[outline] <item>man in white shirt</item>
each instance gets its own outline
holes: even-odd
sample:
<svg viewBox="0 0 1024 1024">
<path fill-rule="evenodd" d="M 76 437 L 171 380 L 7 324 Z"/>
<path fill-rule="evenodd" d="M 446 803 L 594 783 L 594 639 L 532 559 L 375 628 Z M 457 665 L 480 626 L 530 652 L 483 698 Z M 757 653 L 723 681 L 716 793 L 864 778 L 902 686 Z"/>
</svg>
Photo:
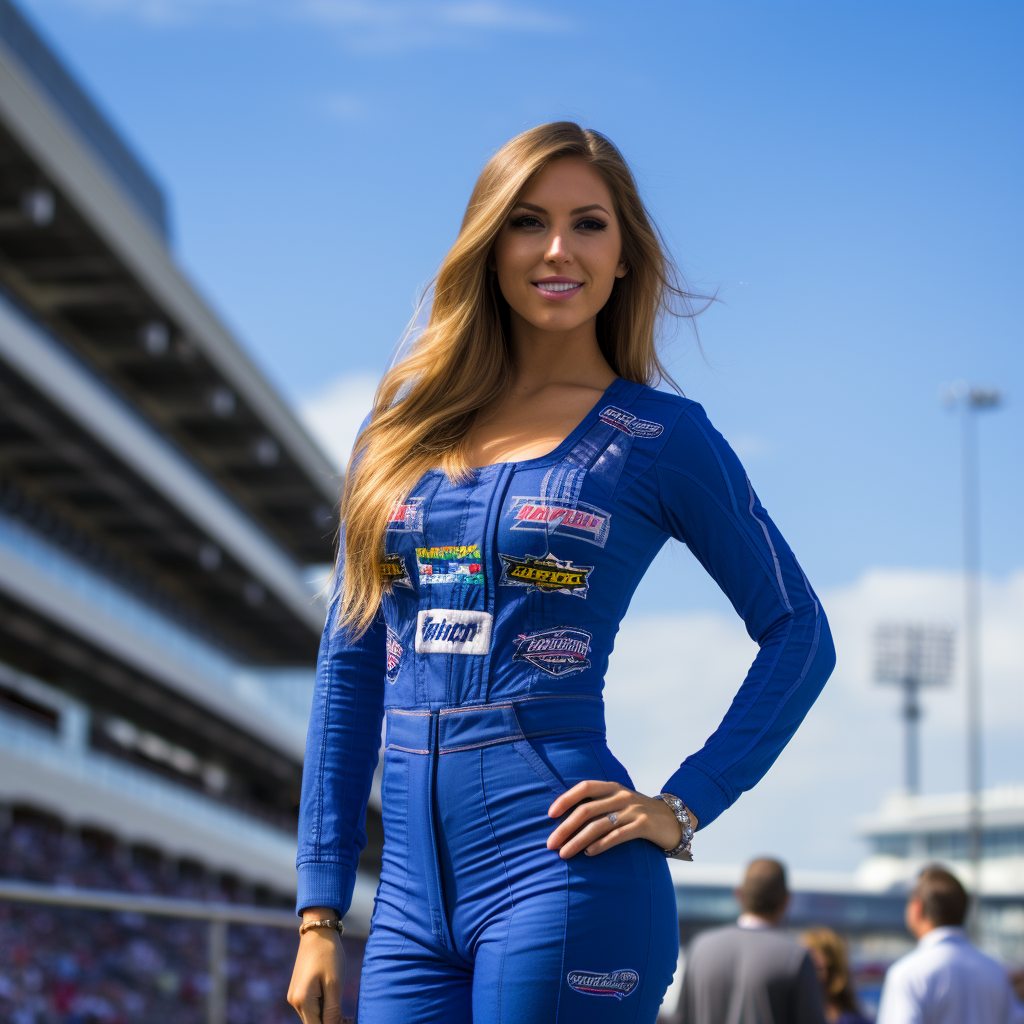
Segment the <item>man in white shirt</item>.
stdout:
<svg viewBox="0 0 1024 1024">
<path fill-rule="evenodd" d="M 917 948 L 892 965 L 885 978 L 876 1024 L 1024 1024 L 1024 1007 L 1016 999 L 1006 969 L 971 945 L 962 927 L 968 904 L 968 897 L 962 885 L 952 874 L 938 866 L 924 868 L 907 903 L 906 924 L 918 941 Z"/>
</svg>

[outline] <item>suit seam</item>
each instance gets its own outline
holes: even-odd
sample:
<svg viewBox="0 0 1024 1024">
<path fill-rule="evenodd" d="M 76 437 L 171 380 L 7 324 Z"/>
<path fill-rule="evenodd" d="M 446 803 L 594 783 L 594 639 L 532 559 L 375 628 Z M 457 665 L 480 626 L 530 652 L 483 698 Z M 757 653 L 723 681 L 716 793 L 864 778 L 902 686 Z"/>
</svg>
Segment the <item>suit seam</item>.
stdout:
<svg viewBox="0 0 1024 1024">
<path fill-rule="evenodd" d="M 685 469 L 661 465 L 656 468 L 660 471 L 671 472 L 683 477 L 704 492 L 708 499 L 715 503 L 757 561 L 788 615 L 794 615 L 792 609 L 786 609 L 786 605 L 778 591 L 778 581 L 775 576 L 774 565 L 769 569 L 766 558 L 743 525 L 738 513 L 730 512 L 704 482 Z M 658 494 L 659 506 L 664 510 L 664 502 L 662 501 L 659 477 L 658 482 Z M 684 541 L 692 551 L 692 546 L 684 537 Z M 665 530 L 671 535 L 671 531 Z"/>
</svg>

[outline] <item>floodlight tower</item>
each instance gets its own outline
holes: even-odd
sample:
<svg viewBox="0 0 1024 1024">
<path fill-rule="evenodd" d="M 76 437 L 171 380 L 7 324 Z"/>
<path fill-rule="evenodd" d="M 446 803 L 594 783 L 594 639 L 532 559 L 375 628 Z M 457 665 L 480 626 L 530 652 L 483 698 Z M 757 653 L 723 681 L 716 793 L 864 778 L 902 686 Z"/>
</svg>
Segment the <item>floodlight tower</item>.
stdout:
<svg viewBox="0 0 1024 1024">
<path fill-rule="evenodd" d="M 982 823 L 981 798 L 983 771 L 981 692 L 980 605 L 980 493 L 978 462 L 978 434 L 976 417 L 979 412 L 997 409 L 1002 403 L 1002 395 L 997 389 L 968 386 L 965 382 L 959 382 L 940 393 L 942 404 L 960 411 L 962 428 L 962 478 L 965 621 L 965 652 L 967 715 L 967 768 L 969 799 L 969 843 L 975 897 L 980 896 L 981 884 Z M 977 915 L 972 913 L 972 932 L 977 930 Z"/>
<path fill-rule="evenodd" d="M 902 689 L 904 698 L 902 713 L 905 725 L 904 784 L 907 792 L 916 796 L 920 788 L 919 722 L 921 717 L 920 692 L 922 688 L 949 685 L 952 667 L 954 644 L 954 630 L 945 626 L 889 623 L 878 626 L 875 632 L 875 678 L 879 683 L 899 685 Z"/>
</svg>

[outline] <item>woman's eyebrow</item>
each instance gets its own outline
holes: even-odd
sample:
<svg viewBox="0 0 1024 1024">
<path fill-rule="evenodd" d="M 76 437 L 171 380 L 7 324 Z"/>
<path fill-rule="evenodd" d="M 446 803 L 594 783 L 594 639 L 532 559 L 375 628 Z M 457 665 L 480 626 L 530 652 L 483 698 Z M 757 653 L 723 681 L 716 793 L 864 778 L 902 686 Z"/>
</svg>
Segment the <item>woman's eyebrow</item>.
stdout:
<svg viewBox="0 0 1024 1024">
<path fill-rule="evenodd" d="M 592 210 L 600 210 L 611 216 L 605 208 L 601 205 L 596 203 L 574 209 L 570 211 L 570 215 L 574 216 Z M 540 213 L 545 214 L 549 211 L 540 206 L 526 202 L 518 202 L 514 208 L 523 208 Z"/>
</svg>

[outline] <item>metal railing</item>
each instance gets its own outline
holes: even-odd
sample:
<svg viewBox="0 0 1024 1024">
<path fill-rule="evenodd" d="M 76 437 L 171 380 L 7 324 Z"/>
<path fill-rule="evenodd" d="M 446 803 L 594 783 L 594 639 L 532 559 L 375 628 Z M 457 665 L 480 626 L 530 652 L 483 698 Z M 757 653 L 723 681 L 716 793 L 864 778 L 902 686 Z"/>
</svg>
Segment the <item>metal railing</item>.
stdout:
<svg viewBox="0 0 1024 1024">
<path fill-rule="evenodd" d="M 127 912 L 150 916 L 157 916 L 208 921 L 208 962 L 209 984 L 206 1007 L 206 1024 L 225 1024 L 227 1005 L 227 932 L 230 924 L 244 924 L 293 930 L 298 928 L 298 919 L 293 911 L 249 905 L 181 899 L 159 896 L 127 894 L 115 891 L 79 888 L 5 879 L 0 879 L 0 900 L 101 911 Z"/>
</svg>

